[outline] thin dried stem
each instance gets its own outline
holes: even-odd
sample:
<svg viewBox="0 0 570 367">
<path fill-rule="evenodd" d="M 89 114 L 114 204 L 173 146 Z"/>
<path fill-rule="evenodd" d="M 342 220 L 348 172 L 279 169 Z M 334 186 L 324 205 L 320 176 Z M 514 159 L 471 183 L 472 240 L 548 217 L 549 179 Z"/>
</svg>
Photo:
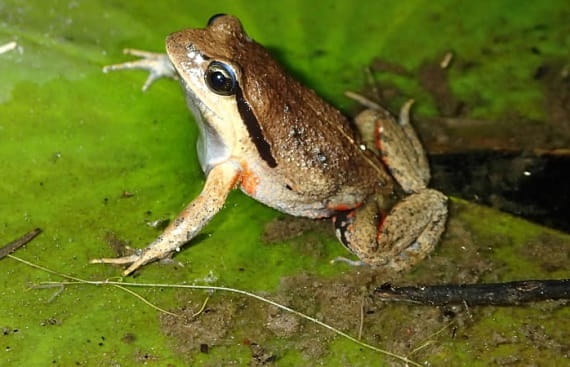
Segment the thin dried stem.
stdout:
<svg viewBox="0 0 570 367">
<path fill-rule="evenodd" d="M 228 287 L 205 285 L 172 284 L 156 283 L 129 283 L 122 281 L 112 281 L 108 280 L 96 281 L 83 279 L 55 271 L 12 255 L 8 255 L 9 258 L 22 263 L 39 270 L 70 280 L 70 282 L 49 282 L 49 284 L 76 285 L 95 285 L 99 286 L 104 285 L 120 286 L 122 289 L 128 287 L 151 288 L 170 288 L 202 290 L 212 290 L 233 293 L 243 295 L 271 305 L 314 323 L 363 347 L 402 361 L 408 365 L 412 365 L 418 367 L 422 366 L 418 363 L 413 361 L 404 356 L 399 355 L 363 342 L 348 334 L 311 316 L 302 313 L 284 305 L 250 292 L 243 290 Z M 135 294 L 140 299 L 142 298 Z"/>
</svg>

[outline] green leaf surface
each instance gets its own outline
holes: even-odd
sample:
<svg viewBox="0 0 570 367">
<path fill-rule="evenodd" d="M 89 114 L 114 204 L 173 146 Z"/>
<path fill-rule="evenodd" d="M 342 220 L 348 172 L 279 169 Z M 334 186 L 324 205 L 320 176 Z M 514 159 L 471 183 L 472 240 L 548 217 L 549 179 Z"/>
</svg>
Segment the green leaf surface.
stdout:
<svg viewBox="0 0 570 367">
<path fill-rule="evenodd" d="M 470 117 L 499 119 L 513 111 L 538 125 L 546 119 L 544 87 L 532 77 L 544 60 L 567 60 L 570 47 L 570 10 L 565 0 L 544 2 L 497 1 L 465 2 L 446 1 L 329 1 L 317 2 L 283 1 L 270 3 L 247 1 L 30 1 L 4 0 L 0 2 L 0 45 L 16 40 L 18 48 L 0 56 L 0 246 L 38 226 L 45 232 L 16 254 L 29 261 L 86 279 L 109 279 L 121 274 L 118 267 L 88 264 L 89 259 L 117 255 L 110 244 L 124 241 L 137 248 L 145 246 L 160 233 L 145 224 L 158 219 L 172 219 L 200 191 L 204 181 L 193 146 L 197 132 L 180 87 L 171 80 L 160 80 L 145 93 L 139 91 L 146 77 L 142 72 L 102 73 L 102 66 L 128 60 L 120 51 L 128 47 L 161 52 L 166 34 L 188 27 L 202 27 L 212 14 L 223 12 L 238 15 L 249 35 L 270 49 L 289 71 L 345 112 L 355 106 L 342 95 L 346 89 L 360 90 L 367 80 L 362 70 L 378 57 L 412 70 L 450 50 L 477 67 L 450 71 L 450 85 L 457 98 L 473 102 Z M 457 317 L 449 319 L 440 309 L 376 302 L 365 290 L 389 280 L 401 284 L 491 281 L 570 277 L 569 237 L 493 210 L 454 200 L 447 233 L 434 255 L 409 274 L 399 275 L 329 264 L 329 259 L 346 254 L 326 225 L 287 218 L 275 221 L 283 216 L 237 192 L 231 195 L 223 211 L 169 264 L 150 264 L 139 271 L 136 280 L 147 283 L 221 284 L 260 293 L 314 316 L 352 335 L 358 335 L 361 308 L 365 310 L 362 341 L 435 365 L 482 365 L 509 363 L 517 365 L 563 365 L 570 338 L 569 309 L 556 302 L 521 308 L 453 309 Z M 364 366 L 397 362 L 245 297 L 214 292 L 203 314 L 195 318 L 170 319 L 119 288 L 69 285 L 64 288 L 30 289 L 30 285 L 62 279 L 7 258 L 0 260 L 0 366 L 126 366 L 141 363 L 152 365 L 263 365 L 263 355 L 278 365 Z M 136 291 L 159 307 L 188 315 L 198 310 L 207 293 L 154 288 Z M 382 74 L 379 81 L 392 83 L 419 101 L 418 115 L 437 115 L 434 100 L 413 78 Z M 428 346 L 411 353 L 429 339 Z"/>
</svg>

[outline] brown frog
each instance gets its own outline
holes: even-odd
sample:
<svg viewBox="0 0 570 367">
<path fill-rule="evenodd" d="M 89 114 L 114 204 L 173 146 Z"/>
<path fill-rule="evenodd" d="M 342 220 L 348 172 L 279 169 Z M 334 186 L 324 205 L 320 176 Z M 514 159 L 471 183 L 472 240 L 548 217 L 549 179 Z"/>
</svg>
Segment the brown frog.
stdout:
<svg viewBox="0 0 570 367">
<path fill-rule="evenodd" d="M 230 191 L 238 187 L 249 196 L 284 213 L 313 218 L 332 217 L 338 239 L 364 263 L 403 271 L 416 264 L 432 251 L 444 230 L 447 214 L 447 196 L 426 187 L 430 177 L 428 164 L 421 144 L 409 121 L 410 102 L 403 106 L 398 121 L 378 105 L 361 112 L 352 125 L 340 112 L 288 75 L 263 47 L 248 37 L 238 19 L 232 16 L 220 14 L 212 17 L 204 29 L 187 29 L 170 35 L 166 41 L 167 55 L 133 50 L 126 51 L 143 59 L 110 66 L 106 70 L 142 68 L 151 72 L 143 90 L 157 78 L 167 76 L 179 79 L 186 93 L 188 105 L 201 131 L 197 146 L 201 166 L 207 177 L 203 190 L 153 243 L 129 257 L 94 259 L 96 263 L 128 264 L 125 275 L 147 263 L 168 256 L 196 236 L 200 231 L 223 206 Z"/>
</svg>

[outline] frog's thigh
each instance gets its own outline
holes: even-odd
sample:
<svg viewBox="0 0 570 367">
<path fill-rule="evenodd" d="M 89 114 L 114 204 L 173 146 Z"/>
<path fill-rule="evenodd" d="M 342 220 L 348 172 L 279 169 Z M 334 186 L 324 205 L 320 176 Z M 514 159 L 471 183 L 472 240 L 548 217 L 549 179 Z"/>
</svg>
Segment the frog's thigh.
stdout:
<svg viewBox="0 0 570 367">
<path fill-rule="evenodd" d="M 447 197 L 438 191 L 430 189 L 424 189 L 405 198 L 394 206 L 384 221 L 378 235 L 377 241 L 378 249 L 378 257 L 363 260 L 372 264 L 382 264 L 398 271 L 405 270 L 415 265 L 427 256 L 434 248 L 444 230 L 447 214 Z"/>
<path fill-rule="evenodd" d="M 363 142 L 367 148 L 373 151 L 377 154 L 379 153 L 376 143 L 378 138 L 378 128 L 379 122 L 385 120 L 394 118 L 386 111 L 382 111 L 374 109 L 367 109 L 358 114 L 354 120 L 354 123 L 359 132 Z"/>
<path fill-rule="evenodd" d="M 375 200 L 370 200 L 358 208 L 351 211 L 342 212 L 333 217 L 333 221 L 335 228 L 335 234 L 342 244 L 366 263 L 367 254 L 376 252 L 377 248 L 376 239 L 381 218 L 379 209 Z"/>
<path fill-rule="evenodd" d="M 436 245 L 444 229 L 447 213 L 447 198 L 439 192 L 431 189 L 424 189 L 417 193 L 410 195 L 394 206 L 387 216 L 383 218 L 376 202 L 372 200 L 352 211 L 338 214 L 334 219 L 337 237 L 348 249 L 354 253 L 365 263 L 378 266 L 386 266 L 397 271 L 409 269 L 428 255 Z"/>
</svg>

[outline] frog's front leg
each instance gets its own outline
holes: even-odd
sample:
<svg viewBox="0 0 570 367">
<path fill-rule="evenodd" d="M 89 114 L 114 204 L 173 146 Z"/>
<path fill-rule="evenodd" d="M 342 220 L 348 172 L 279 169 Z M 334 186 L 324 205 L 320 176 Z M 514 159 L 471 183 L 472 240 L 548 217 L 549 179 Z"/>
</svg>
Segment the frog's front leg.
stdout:
<svg viewBox="0 0 570 367">
<path fill-rule="evenodd" d="M 167 54 L 157 53 L 133 49 L 124 49 L 123 53 L 139 57 L 142 59 L 123 63 L 105 66 L 102 71 L 106 73 L 110 71 L 120 70 L 137 69 L 149 71 L 149 75 L 142 88 L 143 91 L 146 91 L 154 81 L 163 77 L 176 79 L 178 75 Z"/>
<path fill-rule="evenodd" d="M 118 258 L 108 258 L 94 259 L 90 263 L 125 264 L 130 264 L 123 274 L 128 275 L 144 264 L 164 258 L 180 248 L 186 243 L 196 236 L 199 232 L 223 206 L 229 192 L 234 188 L 240 177 L 240 170 L 238 165 L 231 162 L 226 162 L 213 167 L 208 174 L 204 188 L 200 195 L 191 202 L 155 241 L 145 248 L 130 256 Z"/>
<path fill-rule="evenodd" d="M 350 212 L 336 215 L 335 222 L 337 237 L 364 262 L 373 265 L 383 265 L 398 271 L 406 270 L 418 263 L 434 249 L 444 229 L 447 216 L 447 197 L 441 193 L 426 187 L 430 177 L 429 168 L 426 157 L 418 137 L 409 122 L 410 101 L 403 106 L 398 121 L 380 107 L 364 111 L 354 120 L 366 144 L 377 152 L 393 177 L 400 185 L 407 196 L 393 206 L 387 215 L 382 214 L 383 200 L 381 195 L 371 198 L 362 206 Z"/>
</svg>

